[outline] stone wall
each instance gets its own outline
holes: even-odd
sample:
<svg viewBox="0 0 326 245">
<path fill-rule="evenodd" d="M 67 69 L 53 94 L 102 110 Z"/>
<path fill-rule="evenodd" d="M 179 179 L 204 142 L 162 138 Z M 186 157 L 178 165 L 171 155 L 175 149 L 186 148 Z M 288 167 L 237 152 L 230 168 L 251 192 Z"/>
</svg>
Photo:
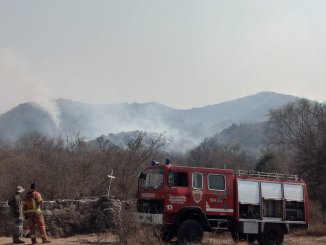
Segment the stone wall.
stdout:
<svg viewBox="0 0 326 245">
<path fill-rule="evenodd" d="M 107 230 L 114 232 L 118 225 L 118 220 L 122 204 L 120 200 L 103 196 L 103 197 L 78 200 L 67 200 L 45 201 L 42 210 L 45 219 L 47 232 L 49 236 L 63 236 L 81 233 L 95 233 Z M 0 205 L 0 235 L 5 236 L 11 235 L 13 227 L 10 208 L 4 201 Z M 27 224 L 25 221 L 24 229 L 29 229 Z"/>
</svg>

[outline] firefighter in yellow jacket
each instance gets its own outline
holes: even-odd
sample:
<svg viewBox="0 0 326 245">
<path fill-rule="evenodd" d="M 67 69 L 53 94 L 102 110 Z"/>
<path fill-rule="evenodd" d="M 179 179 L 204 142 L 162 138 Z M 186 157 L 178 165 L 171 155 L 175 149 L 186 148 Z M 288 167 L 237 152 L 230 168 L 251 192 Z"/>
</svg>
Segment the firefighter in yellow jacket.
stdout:
<svg viewBox="0 0 326 245">
<path fill-rule="evenodd" d="M 43 202 L 42 198 L 40 193 L 36 191 L 36 184 L 34 183 L 32 184 L 31 184 L 30 188 L 27 193 L 24 200 L 24 208 L 23 206 L 25 216 L 28 220 L 29 227 L 30 231 L 30 236 L 32 241 L 32 245 L 37 243 L 36 239 L 35 226 L 37 225 L 41 236 L 42 238 L 42 243 L 49 243 L 51 242 L 47 239 L 44 220 L 40 207 Z"/>
</svg>

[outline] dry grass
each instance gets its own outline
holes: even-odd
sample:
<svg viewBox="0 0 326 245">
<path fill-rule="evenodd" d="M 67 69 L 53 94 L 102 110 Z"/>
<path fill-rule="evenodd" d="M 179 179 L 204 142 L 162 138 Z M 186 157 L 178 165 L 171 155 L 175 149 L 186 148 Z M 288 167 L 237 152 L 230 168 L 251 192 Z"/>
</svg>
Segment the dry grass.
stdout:
<svg viewBox="0 0 326 245">
<path fill-rule="evenodd" d="M 318 223 L 320 224 L 315 224 L 311 225 L 307 231 L 306 232 L 307 235 L 312 236 L 325 236 L 326 234 L 326 224 Z"/>
<path fill-rule="evenodd" d="M 226 232 L 227 233 L 205 233 L 204 239 L 202 243 L 204 245 L 233 245 L 235 244 L 232 239 L 230 233 Z M 247 244 L 246 242 L 245 244 Z"/>
<path fill-rule="evenodd" d="M 142 225 L 136 222 L 133 218 L 133 212 L 134 210 L 132 206 L 125 206 L 120 210 L 119 219 L 119 224 L 117 232 L 117 236 L 120 244 L 124 245 L 133 244 L 138 245 L 165 244 L 161 242 L 159 237 L 160 233 L 160 229 L 149 225 Z"/>
<path fill-rule="evenodd" d="M 317 202 L 311 202 L 310 205 L 310 225 L 308 229 L 306 230 L 299 230 L 294 232 L 294 235 L 299 236 L 303 236 L 307 235 L 312 236 L 325 236 L 326 234 L 326 225 L 325 212 L 322 211 L 321 208 L 320 204 Z"/>
</svg>

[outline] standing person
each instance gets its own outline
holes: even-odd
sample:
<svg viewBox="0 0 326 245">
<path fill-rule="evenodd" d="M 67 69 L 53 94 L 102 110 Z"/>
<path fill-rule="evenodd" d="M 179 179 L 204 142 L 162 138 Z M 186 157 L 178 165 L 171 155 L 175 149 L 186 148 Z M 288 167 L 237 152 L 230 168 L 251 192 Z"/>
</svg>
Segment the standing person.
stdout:
<svg viewBox="0 0 326 245">
<path fill-rule="evenodd" d="M 42 239 L 42 243 L 50 243 L 46 235 L 45 224 L 43 216 L 40 207 L 43 202 L 43 200 L 40 193 L 36 191 L 36 185 L 37 184 L 33 183 L 28 191 L 25 198 L 24 209 L 25 216 L 28 220 L 29 227 L 32 244 L 36 244 L 37 243 L 36 238 L 35 227 L 37 224 Z"/>
<path fill-rule="evenodd" d="M 23 231 L 23 224 L 24 218 L 23 209 L 23 205 L 22 194 L 24 191 L 23 187 L 17 185 L 15 194 L 12 197 L 8 202 L 9 205 L 11 209 L 12 214 L 14 218 L 14 224 L 13 239 L 13 243 L 16 244 L 20 244 L 25 242 L 20 239 L 22 237 Z"/>
</svg>

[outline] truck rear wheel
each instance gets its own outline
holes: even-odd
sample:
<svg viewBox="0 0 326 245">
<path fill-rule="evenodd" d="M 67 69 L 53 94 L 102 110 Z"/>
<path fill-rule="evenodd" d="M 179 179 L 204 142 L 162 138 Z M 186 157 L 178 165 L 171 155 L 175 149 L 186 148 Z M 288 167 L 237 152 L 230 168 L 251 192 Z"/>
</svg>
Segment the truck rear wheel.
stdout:
<svg viewBox="0 0 326 245">
<path fill-rule="evenodd" d="M 267 224 L 262 235 L 263 240 L 264 244 L 269 245 L 278 245 L 283 243 L 284 237 L 284 232 L 283 228 L 279 225 L 275 224 Z"/>
<path fill-rule="evenodd" d="M 178 230 L 177 236 L 178 240 L 178 244 L 187 244 L 187 242 L 201 242 L 203 238 L 203 228 L 201 224 L 198 221 L 190 219 L 191 220 L 187 220 L 182 223 Z"/>
</svg>

